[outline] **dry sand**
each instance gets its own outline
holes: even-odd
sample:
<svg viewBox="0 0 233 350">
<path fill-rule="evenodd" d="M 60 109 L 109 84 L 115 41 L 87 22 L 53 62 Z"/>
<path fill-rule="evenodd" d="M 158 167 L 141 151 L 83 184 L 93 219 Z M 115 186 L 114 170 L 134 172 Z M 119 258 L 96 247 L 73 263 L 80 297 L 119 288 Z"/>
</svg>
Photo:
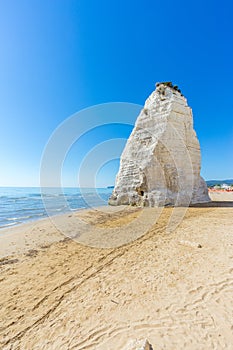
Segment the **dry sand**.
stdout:
<svg viewBox="0 0 233 350">
<path fill-rule="evenodd" d="M 63 236 L 49 219 L 21 226 L 5 231 L 1 231 L 0 268 L 1 272 L 0 349 L 57 350 L 75 349 L 118 350 L 127 349 L 127 343 L 138 339 L 147 338 L 154 349 L 233 349 L 233 337 L 233 194 L 229 193 L 223 196 L 214 194 L 216 202 L 206 205 L 189 208 L 180 225 L 170 235 L 165 230 L 172 211 L 171 207 L 163 209 L 157 222 L 141 237 L 120 247 L 103 249 L 86 246 Z M 110 212 L 88 211 L 62 216 L 63 224 L 71 230 L 79 216 L 91 224 L 93 236 L 101 227 L 107 230 L 116 228 L 127 233 L 128 223 L 133 222 L 141 215 L 141 210 L 130 208 L 119 209 Z M 156 209 L 146 211 L 146 215 L 137 225 L 147 224 L 149 216 L 157 214 Z"/>
</svg>

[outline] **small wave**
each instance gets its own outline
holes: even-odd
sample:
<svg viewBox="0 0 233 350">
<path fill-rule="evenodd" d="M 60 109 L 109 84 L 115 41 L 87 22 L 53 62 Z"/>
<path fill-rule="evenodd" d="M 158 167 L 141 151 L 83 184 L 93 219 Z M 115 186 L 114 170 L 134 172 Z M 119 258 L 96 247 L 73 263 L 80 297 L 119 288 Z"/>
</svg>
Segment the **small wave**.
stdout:
<svg viewBox="0 0 233 350">
<path fill-rule="evenodd" d="M 17 217 L 13 217 L 11 218 L 6 218 L 7 221 L 14 221 L 19 219 Z"/>
<path fill-rule="evenodd" d="M 25 216 L 19 217 L 8 218 L 5 220 L 10 221 L 14 221 L 28 219 L 32 217 L 34 217 L 34 215 L 29 215 Z"/>
<path fill-rule="evenodd" d="M 76 211 L 80 209 L 85 209 L 88 207 L 86 206 L 80 206 L 76 208 L 70 208 L 71 211 Z"/>
<path fill-rule="evenodd" d="M 66 196 L 63 194 L 55 194 L 43 193 L 39 196 L 42 198 L 43 197 L 52 198 L 62 196 Z"/>
<path fill-rule="evenodd" d="M 39 213 L 31 215 L 27 215 L 18 217 L 13 217 L 7 218 L 4 220 L 11 221 L 26 220 L 32 218 L 34 218 L 38 216 L 42 216 L 46 215 L 44 211 L 43 213 Z"/>
<path fill-rule="evenodd" d="M 41 207 L 43 208 L 34 208 L 30 207 L 32 208 L 25 208 L 14 210 L 17 212 L 34 211 L 42 210 L 45 208 Z"/>
<path fill-rule="evenodd" d="M 67 207 L 68 206 L 63 206 L 59 208 L 48 208 L 52 211 L 61 211 L 66 209 Z"/>
<path fill-rule="evenodd" d="M 63 196 L 67 199 L 68 198 L 74 198 L 77 199 L 75 198 L 80 197 L 83 195 L 79 194 L 66 194 Z"/>
<path fill-rule="evenodd" d="M 14 222 L 6 224 L 1 225 L 0 228 L 9 227 L 10 226 L 14 226 L 22 222 L 18 221 L 18 222 Z"/>
<path fill-rule="evenodd" d="M 27 196 L 23 196 L 15 197 L 16 196 L 13 197 L 9 196 L 5 197 L 10 200 L 18 201 L 19 200 L 26 200 L 29 198 Z"/>
</svg>

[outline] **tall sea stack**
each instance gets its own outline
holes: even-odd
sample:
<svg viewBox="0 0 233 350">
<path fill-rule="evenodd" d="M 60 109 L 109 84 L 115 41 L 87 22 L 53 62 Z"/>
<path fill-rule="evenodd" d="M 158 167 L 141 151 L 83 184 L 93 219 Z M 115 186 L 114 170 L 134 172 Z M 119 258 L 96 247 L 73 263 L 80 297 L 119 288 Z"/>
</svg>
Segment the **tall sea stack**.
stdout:
<svg viewBox="0 0 233 350">
<path fill-rule="evenodd" d="M 149 97 L 146 101 L 145 105 L 137 119 L 135 126 L 128 140 L 120 160 L 120 168 L 116 180 L 114 189 L 109 201 L 109 205 L 121 205 L 156 206 L 172 205 L 173 206 L 186 206 L 191 204 L 211 201 L 210 200 L 206 183 L 200 175 L 200 146 L 195 132 L 193 128 L 193 122 L 192 109 L 188 106 L 186 98 L 181 93 L 177 86 L 173 86 L 170 82 L 156 84 L 156 89 Z"/>
</svg>

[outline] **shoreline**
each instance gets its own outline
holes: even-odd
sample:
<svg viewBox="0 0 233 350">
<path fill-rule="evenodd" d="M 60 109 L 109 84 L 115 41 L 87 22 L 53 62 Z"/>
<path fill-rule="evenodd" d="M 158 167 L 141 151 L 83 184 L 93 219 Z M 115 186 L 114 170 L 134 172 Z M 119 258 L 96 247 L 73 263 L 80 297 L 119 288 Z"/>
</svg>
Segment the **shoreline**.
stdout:
<svg viewBox="0 0 233 350">
<path fill-rule="evenodd" d="M 1 189 L 1 202 L 0 229 L 7 228 L 16 227 L 17 225 L 35 221 L 41 219 L 45 218 L 49 215 L 56 215 L 68 213 L 74 210 L 87 209 L 92 206 L 100 206 L 107 205 L 107 199 L 111 192 L 107 189 L 90 189 L 68 188 L 61 190 L 54 188 L 49 188 L 47 194 L 47 190 L 41 192 L 41 188 L 21 188 L 23 187 L 7 188 L 5 187 Z"/>
<path fill-rule="evenodd" d="M 90 209 L 84 208 L 67 213 L 59 214 L 24 223 L 8 228 L 2 228 L 0 231 L 0 259 L 17 254 L 24 254 L 29 250 L 40 249 L 44 245 L 56 243 L 68 239 L 72 239 L 60 232 L 52 218 L 57 219 L 63 223 L 68 225 L 72 218 L 77 219 L 77 225 L 83 220 L 86 221 L 85 216 L 95 217 L 95 212 L 106 213 L 104 214 L 113 213 L 123 215 L 131 212 L 138 211 L 139 208 L 134 208 L 126 206 L 110 207 L 112 206 L 99 206 L 101 207 L 88 208 Z"/>
<path fill-rule="evenodd" d="M 27 226 L 31 226 L 34 224 L 49 220 L 53 221 L 52 220 L 52 218 L 60 217 L 64 217 L 64 218 L 70 215 L 81 212 L 82 211 L 97 210 L 99 209 L 108 207 L 108 205 L 104 206 L 103 206 L 88 208 L 83 208 L 67 211 L 69 212 L 55 214 L 53 215 L 48 215 L 44 217 L 40 218 L 36 218 L 23 222 L 9 226 L 6 226 L 0 227 L 0 237 L 3 235 L 7 235 L 12 233 L 14 232 L 6 232 L 9 231 L 13 231 L 18 228 L 27 229 Z"/>
<path fill-rule="evenodd" d="M 29 250 L 40 249 L 40 246 L 51 244 L 61 241 L 64 239 L 73 239 L 68 236 L 60 232 L 54 223 L 52 218 L 56 218 L 62 221 L 63 226 L 67 224 L 68 226 L 72 218 L 82 219 L 82 215 L 84 217 L 84 221 L 86 220 L 85 216 L 99 217 L 95 212 L 106 213 L 111 213 L 117 215 L 118 212 L 124 215 L 142 210 L 142 208 L 129 206 L 109 206 L 102 206 L 90 208 L 81 208 L 78 210 L 67 212 L 69 213 L 56 214 L 50 217 L 41 218 L 36 220 L 19 224 L 12 227 L 0 228 L 0 259 L 9 256 L 16 254 L 23 254 Z M 209 192 L 212 202 L 191 205 L 189 208 L 201 208 L 218 207 L 223 205 L 227 207 L 233 207 L 233 193 L 227 192 L 223 193 Z M 162 210 L 162 208 L 157 208 L 157 210 Z M 80 225 L 80 220 L 76 222 Z"/>
<path fill-rule="evenodd" d="M 46 212 L 46 216 L 37 218 L 37 217 L 32 218 L 28 220 L 17 223 L 7 225 L 0 227 L 0 236 L 2 230 L 12 229 L 19 226 L 29 224 L 43 220 L 46 220 L 53 217 L 61 216 L 70 214 L 81 211 L 82 210 L 88 210 L 92 209 L 91 207 L 87 208 L 89 207 L 84 208 L 82 207 L 83 208 L 78 208 L 61 213 L 56 213 L 52 215 L 48 215 Z M 106 206 L 101 206 L 97 207 L 92 207 L 95 208 L 99 208 L 104 207 Z M 108 206 L 107 204 L 106 207 Z"/>
<path fill-rule="evenodd" d="M 57 217 L 65 215 L 72 215 L 72 213 L 76 213 L 77 212 L 95 209 L 108 208 L 109 208 L 113 207 L 107 204 L 105 205 L 97 206 L 95 207 L 79 208 L 72 210 L 67 211 L 69 212 L 57 213 L 50 215 L 46 214 L 46 216 L 39 218 L 33 217 L 35 218 L 31 219 L 10 225 L 0 227 L 0 236 L 3 234 L 9 234 L 2 231 L 13 230 L 24 225 L 31 224 L 42 221 L 43 220 L 47 220 L 51 217 Z M 216 196 L 221 195 L 221 200 L 223 201 L 227 201 L 229 197 L 230 199 L 233 192 L 233 191 L 219 190 L 213 190 L 209 189 L 209 194 L 212 200 L 213 201 L 217 201 L 219 198 Z M 200 204 L 194 204 L 190 207 L 195 206 Z M 205 205 L 205 202 L 200 205 Z M 207 204 L 209 203 L 208 201 Z"/>
</svg>

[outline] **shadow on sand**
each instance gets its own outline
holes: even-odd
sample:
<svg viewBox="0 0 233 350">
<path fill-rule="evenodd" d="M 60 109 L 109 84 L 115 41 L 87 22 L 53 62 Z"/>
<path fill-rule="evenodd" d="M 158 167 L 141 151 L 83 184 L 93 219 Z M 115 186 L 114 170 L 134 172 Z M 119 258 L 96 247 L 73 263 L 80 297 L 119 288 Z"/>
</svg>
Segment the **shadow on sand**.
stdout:
<svg viewBox="0 0 233 350">
<path fill-rule="evenodd" d="M 202 203 L 192 204 L 188 207 L 199 207 L 197 208 L 206 207 L 224 207 L 222 208 L 229 207 L 233 207 L 233 201 L 210 201 L 212 202 Z"/>
</svg>

